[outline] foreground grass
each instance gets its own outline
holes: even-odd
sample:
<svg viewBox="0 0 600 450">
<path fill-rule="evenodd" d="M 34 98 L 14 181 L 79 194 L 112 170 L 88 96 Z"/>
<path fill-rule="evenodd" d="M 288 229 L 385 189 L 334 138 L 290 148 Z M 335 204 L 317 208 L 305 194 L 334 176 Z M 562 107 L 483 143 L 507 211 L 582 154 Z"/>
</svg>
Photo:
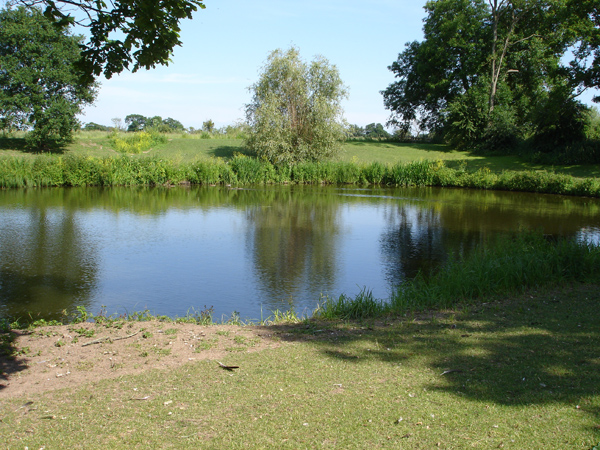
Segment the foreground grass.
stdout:
<svg viewBox="0 0 600 450">
<path fill-rule="evenodd" d="M 212 361 L 190 363 L 170 372 L 150 371 L 140 376 L 126 376 L 73 389 L 0 400 L 3 410 L 0 433 L 5 448 L 328 448 L 368 449 L 373 448 L 437 448 L 590 449 L 600 441 L 600 333 L 598 322 L 599 285 L 579 285 L 552 291 L 529 292 L 523 296 L 442 313 L 388 319 L 383 322 L 328 322 L 308 321 L 300 324 L 264 327 L 262 331 L 280 338 L 283 346 L 254 353 L 235 352 L 225 356 L 222 363 L 240 366 L 236 372 L 223 371 Z"/>
</svg>

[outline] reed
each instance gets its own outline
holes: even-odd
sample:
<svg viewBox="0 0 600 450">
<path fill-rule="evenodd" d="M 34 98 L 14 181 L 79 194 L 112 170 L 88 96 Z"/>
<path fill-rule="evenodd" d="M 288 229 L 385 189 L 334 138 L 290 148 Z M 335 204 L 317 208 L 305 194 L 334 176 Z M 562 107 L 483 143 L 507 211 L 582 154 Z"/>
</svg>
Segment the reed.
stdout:
<svg viewBox="0 0 600 450">
<path fill-rule="evenodd" d="M 286 183 L 307 184 L 340 184 L 363 185 L 463 187 L 478 189 L 503 190 L 595 197 L 600 197 L 600 180 L 596 178 L 579 178 L 547 171 L 506 171 L 496 173 L 485 168 L 469 172 L 464 165 L 453 168 L 447 167 L 443 161 L 430 161 L 424 160 L 394 164 L 347 162 L 341 161 L 307 162 L 294 165 L 275 166 L 268 162 L 241 154 L 236 154 L 227 162 L 219 158 L 207 158 L 189 162 L 184 162 L 145 156 L 136 157 L 126 156 L 99 158 L 88 156 L 76 156 L 70 155 L 40 155 L 34 158 L 8 157 L 0 158 L 0 188 L 66 186 L 171 185 L 180 183 L 238 185 Z"/>
<path fill-rule="evenodd" d="M 353 299 L 343 295 L 336 299 L 327 298 L 315 312 L 315 316 L 324 319 L 354 319 L 402 314 L 412 311 L 453 307 L 458 304 L 473 303 L 484 299 L 488 300 L 494 297 L 518 294 L 530 289 L 548 288 L 569 283 L 592 281 L 600 275 L 600 246 L 564 239 L 554 241 L 546 238 L 541 233 L 523 232 L 511 237 L 503 237 L 477 249 L 466 256 L 451 256 L 448 261 L 441 269 L 430 275 L 420 273 L 416 278 L 406 281 L 397 287 L 387 302 L 375 300 L 366 289 Z"/>
<path fill-rule="evenodd" d="M 381 316 L 387 311 L 388 307 L 380 300 L 374 298 L 371 291 L 365 288 L 353 298 L 343 294 L 337 298 L 325 297 L 324 301 L 320 304 L 314 312 L 313 316 L 320 319 L 331 320 L 341 319 L 344 320 L 351 320 L 362 319 Z"/>
</svg>

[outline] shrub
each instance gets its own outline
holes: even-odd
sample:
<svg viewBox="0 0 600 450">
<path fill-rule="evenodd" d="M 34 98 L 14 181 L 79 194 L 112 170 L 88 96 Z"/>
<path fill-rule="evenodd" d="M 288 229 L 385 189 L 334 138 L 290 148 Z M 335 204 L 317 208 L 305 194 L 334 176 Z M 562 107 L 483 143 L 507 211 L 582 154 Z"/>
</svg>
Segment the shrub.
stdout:
<svg viewBox="0 0 600 450">
<path fill-rule="evenodd" d="M 122 153 L 138 154 L 149 149 L 154 145 L 160 144 L 166 142 L 166 137 L 163 135 L 155 131 L 142 131 L 138 132 L 134 132 L 133 134 L 124 136 L 120 134 L 116 133 L 111 134 L 110 140 L 115 150 Z"/>
</svg>

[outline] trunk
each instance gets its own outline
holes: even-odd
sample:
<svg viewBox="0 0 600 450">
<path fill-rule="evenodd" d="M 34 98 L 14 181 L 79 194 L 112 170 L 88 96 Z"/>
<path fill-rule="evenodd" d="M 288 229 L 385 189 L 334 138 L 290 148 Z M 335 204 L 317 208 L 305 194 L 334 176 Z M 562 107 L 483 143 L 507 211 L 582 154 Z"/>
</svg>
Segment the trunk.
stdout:
<svg viewBox="0 0 600 450">
<path fill-rule="evenodd" d="M 493 42 L 492 40 L 491 76 L 488 114 L 491 125 L 491 116 L 494 110 L 495 104 L 495 100 L 498 84 L 502 70 L 503 63 L 507 53 L 511 38 L 517 23 L 517 16 L 513 7 L 512 13 L 511 24 L 503 44 L 500 56 L 498 56 L 498 44 L 499 46 L 498 29 L 502 6 L 512 3 L 509 0 L 498 2 L 498 0 L 488 0 L 492 10 Z"/>
</svg>

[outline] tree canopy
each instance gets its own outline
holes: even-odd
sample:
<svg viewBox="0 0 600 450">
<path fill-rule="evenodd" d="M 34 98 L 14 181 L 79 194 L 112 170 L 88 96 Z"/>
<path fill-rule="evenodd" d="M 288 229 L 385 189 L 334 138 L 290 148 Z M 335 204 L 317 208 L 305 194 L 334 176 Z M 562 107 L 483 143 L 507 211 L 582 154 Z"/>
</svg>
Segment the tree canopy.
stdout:
<svg viewBox="0 0 600 450">
<path fill-rule="evenodd" d="M 0 129 L 9 131 L 17 129 L 25 130 L 32 129 L 27 138 L 30 145 L 40 148 L 46 148 L 66 143 L 71 139 L 73 130 L 80 126 L 76 118 L 84 106 L 92 103 L 96 95 L 96 85 L 92 83 L 84 84 L 80 82 L 81 72 L 74 66 L 80 55 L 79 44 L 81 38 L 69 35 L 67 26 L 57 26 L 45 18 L 38 9 L 29 10 L 22 8 L 0 11 Z"/>
<path fill-rule="evenodd" d="M 172 118 L 163 119 L 160 116 L 148 117 L 138 114 L 130 114 L 125 117 L 125 122 L 127 126 L 127 131 L 132 132 L 152 129 L 159 132 L 165 133 L 172 132 L 183 131 L 184 127 L 182 123 Z"/>
<path fill-rule="evenodd" d="M 575 47 L 574 53 L 575 59 L 571 62 L 570 67 L 573 77 L 583 89 L 592 88 L 600 88 L 600 4 L 595 0 L 568 0 L 566 9 L 567 13 L 565 19 L 570 21 L 575 28 L 580 40 Z M 600 102 L 600 95 L 594 98 L 594 102 Z"/>
<path fill-rule="evenodd" d="M 274 163 L 294 163 L 305 160 L 315 161 L 332 156 L 341 148 L 341 142 L 346 136 L 341 102 L 347 96 L 347 91 L 335 66 L 330 64 L 323 56 L 317 56 L 310 64 L 301 59 L 298 49 L 293 47 L 284 52 L 280 49 L 273 51 L 269 56 L 260 74 L 259 81 L 250 87 L 253 96 L 250 104 L 246 105 L 246 116 L 251 129 L 246 144 L 250 150 Z"/>
<path fill-rule="evenodd" d="M 87 28 L 90 36 L 87 42 L 81 42 L 81 58 L 78 64 L 85 81 L 89 83 L 91 78 L 97 77 L 102 74 L 107 78 L 129 68 L 134 72 L 141 68 L 149 69 L 159 65 L 167 65 L 175 47 L 181 45 L 180 36 L 180 22 L 185 19 L 191 19 L 194 12 L 205 7 L 203 0 L 113 0 L 109 2 L 102 0 L 12 0 L 13 4 L 29 7 L 41 7 L 47 19 L 59 26 L 71 25 L 75 24 Z"/>
<path fill-rule="evenodd" d="M 581 64 L 584 59 L 598 49 L 598 22 L 596 2 L 584 0 L 578 7 L 579 19 L 572 14 L 570 8 L 581 0 L 439 0 L 427 2 L 423 42 L 410 42 L 389 68 L 398 79 L 382 92 L 386 108 L 392 112 L 390 123 L 407 129 L 417 120 L 422 128 L 446 137 L 447 141 L 459 146 L 485 141 L 497 146 L 513 145 L 516 138 L 534 135 L 545 135 L 556 145 L 562 140 L 576 139 L 580 132 L 576 130 L 570 133 L 585 108 L 575 99 L 582 86 L 594 86 L 594 66 L 586 68 Z M 568 66 L 562 62 L 569 49 L 579 44 L 575 60 Z M 567 123 L 563 111 L 575 112 L 575 122 Z"/>
</svg>

